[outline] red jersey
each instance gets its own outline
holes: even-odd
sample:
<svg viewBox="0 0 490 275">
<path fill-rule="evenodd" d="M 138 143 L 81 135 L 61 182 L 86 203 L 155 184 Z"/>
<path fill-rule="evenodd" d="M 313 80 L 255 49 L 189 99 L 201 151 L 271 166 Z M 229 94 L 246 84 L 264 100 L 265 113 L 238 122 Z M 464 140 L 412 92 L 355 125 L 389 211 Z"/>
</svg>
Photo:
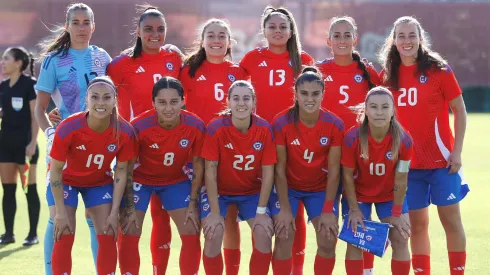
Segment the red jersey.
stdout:
<svg viewBox="0 0 490 275">
<path fill-rule="evenodd" d="M 125 54 L 122 54 L 115 58 L 107 67 L 107 73 L 111 78 L 118 89 L 118 106 L 120 114 L 128 121 L 142 113 L 152 108 L 152 90 L 155 83 L 164 76 L 169 76 L 178 78 L 182 64 L 182 60 L 179 54 L 161 49 L 160 53 L 155 55 L 147 54 L 143 52 L 141 56 L 135 59 Z"/>
<path fill-rule="evenodd" d="M 110 164 L 116 156 L 118 162 L 127 162 L 135 156 L 134 150 L 135 146 L 134 132 L 131 126 L 126 122 L 120 119 L 118 122 L 120 126 L 119 140 L 114 137 L 114 133 L 115 129 L 112 122 L 108 129 L 101 133 L 98 133 L 89 128 L 87 124 L 87 112 L 81 112 L 73 115 L 62 121 L 56 130 L 52 148 L 50 155 L 55 160 L 66 162 L 65 167 L 62 173 L 62 180 L 64 184 L 77 187 L 91 187 L 104 185 L 113 182 L 112 170 Z"/>
<path fill-rule="evenodd" d="M 272 129 L 269 123 L 256 115 L 252 115 L 252 125 L 247 133 L 240 133 L 233 125 L 230 116 L 221 116 L 214 119 L 207 126 L 205 139 L 201 155 L 207 160 L 214 161 L 218 161 L 217 176 L 218 193 L 221 195 L 247 195 L 260 193 L 261 185 L 261 176 L 262 166 L 275 164 L 277 161 Z"/>
<path fill-rule="evenodd" d="M 418 74 L 416 65 L 408 66 L 400 65 L 399 72 L 399 89 L 396 91 L 392 90 L 395 100 L 398 118 L 403 127 L 409 131 L 413 138 L 415 144 L 413 161 L 410 168 L 419 169 L 433 169 L 446 167 L 448 158 L 453 149 L 454 140 L 449 121 L 449 102 L 462 94 L 462 91 L 450 67 L 448 66 L 442 69 L 432 69 L 425 75 Z"/>
<path fill-rule="evenodd" d="M 237 64 L 227 61 L 220 64 L 214 64 L 205 60 L 197 70 L 194 77 L 189 77 L 189 67 L 185 66 L 181 72 L 179 78 L 183 85 L 185 90 L 186 109 L 197 114 L 207 124 L 224 108 L 229 88 L 234 81 L 239 80 L 245 80 L 247 76 L 246 72 Z"/>
<path fill-rule="evenodd" d="M 283 110 L 293 105 L 294 101 L 294 81 L 295 77 L 291 65 L 289 51 L 282 54 L 274 54 L 266 48 L 257 48 L 247 53 L 243 58 L 240 63 L 250 76 L 252 84 L 255 89 L 257 97 L 257 104 L 256 111 L 258 115 L 271 122 L 276 115 Z M 313 58 L 306 53 L 301 53 L 301 61 L 303 65 L 312 65 L 314 62 Z"/>
<path fill-rule="evenodd" d="M 275 136 L 276 144 L 285 146 L 287 150 L 287 164 L 286 175 L 289 187 L 295 190 L 310 192 L 318 192 L 326 190 L 327 176 L 328 153 L 331 147 L 341 146 L 343 138 L 344 125 L 341 119 L 329 111 L 321 109 L 318 120 L 314 127 L 308 128 L 299 120 L 295 123 L 293 117 L 287 109 L 276 116 L 273 125 Z"/>
<path fill-rule="evenodd" d="M 134 181 L 146 185 L 154 185 L 161 186 L 174 184 L 188 179 L 185 169 L 190 153 L 194 156 L 200 156 L 202 144 L 204 137 L 205 125 L 201 119 L 192 113 L 182 110 L 180 116 L 180 124 L 172 130 L 166 130 L 159 125 L 157 114 L 155 110 L 150 110 L 133 119 L 132 123 L 139 137 L 138 158 L 134 171 Z"/>
<path fill-rule="evenodd" d="M 349 107 L 364 103 L 366 94 L 369 90 L 368 82 L 363 75 L 364 71 L 358 68 L 358 62 L 354 62 L 347 66 L 341 66 L 336 64 L 333 59 L 326 59 L 316 64 L 316 65 L 320 70 L 324 78 L 324 83 L 325 87 L 324 98 L 321 106 L 337 114 L 344 122 L 346 129 L 356 125 L 357 114 L 354 113 Z M 365 66 L 368 72 L 371 80 L 375 85 L 380 85 L 378 74 L 372 66 Z"/>
<path fill-rule="evenodd" d="M 357 199 L 360 202 L 387 202 L 394 199 L 395 172 L 397 160 L 411 161 L 413 150 L 413 142 L 411 136 L 405 131 L 401 141 L 399 152 L 398 159 L 394 161 L 392 159 L 392 138 L 390 133 L 379 143 L 374 140 L 371 135 L 368 136 L 369 158 L 365 159 L 361 154 L 359 135 L 359 129 L 357 126 L 351 128 L 345 135 L 342 147 L 342 165 L 351 168 L 355 168 L 355 176 L 354 180 Z"/>
</svg>

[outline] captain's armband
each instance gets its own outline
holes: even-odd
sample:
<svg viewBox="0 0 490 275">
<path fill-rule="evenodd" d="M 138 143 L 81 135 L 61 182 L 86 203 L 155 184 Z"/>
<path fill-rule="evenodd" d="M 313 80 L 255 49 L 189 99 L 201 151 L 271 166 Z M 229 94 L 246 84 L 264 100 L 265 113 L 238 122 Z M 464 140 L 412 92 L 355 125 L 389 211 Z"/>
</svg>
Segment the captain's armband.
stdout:
<svg viewBox="0 0 490 275">
<path fill-rule="evenodd" d="M 396 172 L 404 173 L 408 173 L 409 171 L 411 161 L 409 160 L 399 160 L 397 163 L 396 168 Z"/>
</svg>

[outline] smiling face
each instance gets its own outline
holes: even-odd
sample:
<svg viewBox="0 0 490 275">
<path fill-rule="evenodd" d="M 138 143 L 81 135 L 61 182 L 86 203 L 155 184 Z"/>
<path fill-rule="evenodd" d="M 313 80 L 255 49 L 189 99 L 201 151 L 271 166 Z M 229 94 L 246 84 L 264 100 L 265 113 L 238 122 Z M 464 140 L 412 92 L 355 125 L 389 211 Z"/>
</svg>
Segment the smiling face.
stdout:
<svg viewBox="0 0 490 275">
<path fill-rule="evenodd" d="M 93 21 L 93 15 L 89 10 L 78 9 L 70 12 L 68 17 L 68 21 L 65 25 L 65 29 L 70 35 L 72 45 L 84 45 L 88 44 L 91 38 L 95 28 L 95 24 Z"/>
<path fill-rule="evenodd" d="M 306 81 L 297 86 L 296 97 L 300 111 L 310 114 L 316 112 L 320 109 L 321 103 L 323 99 L 323 86 L 319 82 L 315 81 L 310 82 Z"/>
<path fill-rule="evenodd" d="M 166 32 L 165 21 L 162 16 L 154 15 L 147 15 L 140 23 L 136 31 L 137 35 L 141 38 L 143 51 L 146 52 L 152 52 L 159 51 L 162 46 L 164 45 Z"/>
<path fill-rule="evenodd" d="M 101 82 L 101 83 L 94 84 L 88 89 L 87 106 L 90 115 L 98 119 L 104 119 L 110 116 L 116 104 L 115 90 L 107 84 Z"/>
<path fill-rule="evenodd" d="M 367 116 L 370 125 L 374 127 L 381 127 L 381 128 L 389 126 L 389 125 L 394 114 L 393 100 L 391 96 L 382 92 L 381 94 L 374 94 L 369 96 L 366 103 L 365 115 Z"/>
<path fill-rule="evenodd" d="M 228 107 L 231 111 L 233 119 L 234 118 L 241 120 L 249 118 L 252 112 L 255 107 L 255 98 L 252 91 L 248 87 L 242 86 L 235 86 L 230 92 L 228 103 Z"/>
<path fill-rule="evenodd" d="M 224 58 L 231 44 L 230 35 L 228 28 L 221 24 L 216 22 L 217 23 L 212 23 L 205 27 L 203 34 L 202 45 L 204 48 L 207 56 Z"/>
<path fill-rule="evenodd" d="M 264 35 L 267 40 L 269 45 L 280 46 L 286 45 L 288 41 L 292 35 L 292 31 L 290 27 L 291 24 L 285 15 L 277 12 L 274 12 L 270 17 L 265 23 L 264 30 Z"/>
<path fill-rule="evenodd" d="M 394 31 L 395 38 L 394 42 L 399 53 L 402 58 L 405 57 L 417 58 L 417 52 L 421 43 L 420 34 L 415 23 L 399 23 L 395 28 L 395 33 Z"/>
<path fill-rule="evenodd" d="M 355 31 L 351 23 L 341 21 L 336 23 L 332 26 L 330 31 L 330 35 L 327 40 L 327 44 L 332 50 L 334 55 L 352 55 L 353 49 L 357 43 L 357 39 L 355 36 Z"/>
<path fill-rule="evenodd" d="M 165 88 L 160 90 L 159 90 L 152 103 L 158 115 L 159 121 L 165 123 L 172 122 L 179 118 L 181 110 L 183 103 L 182 99 L 177 90 L 172 88 Z"/>
</svg>

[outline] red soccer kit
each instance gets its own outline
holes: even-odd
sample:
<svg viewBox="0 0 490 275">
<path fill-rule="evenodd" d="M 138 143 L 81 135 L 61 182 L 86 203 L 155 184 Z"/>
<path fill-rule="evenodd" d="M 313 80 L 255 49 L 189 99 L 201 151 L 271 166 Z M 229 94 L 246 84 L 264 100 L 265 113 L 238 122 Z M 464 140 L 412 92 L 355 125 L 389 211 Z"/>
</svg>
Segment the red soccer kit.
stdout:
<svg viewBox="0 0 490 275">
<path fill-rule="evenodd" d="M 142 113 L 152 108 L 152 90 L 155 83 L 164 76 L 178 77 L 182 63 L 180 55 L 174 52 L 167 51 L 162 49 L 158 54 L 153 55 L 142 52 L 141 56 L 135 59 L 125 54 L 122 54 L 115 58 L 107 67 L 107 74 L 111 77 L 118 89 L 118 105 L 120 114 L 128 121 Z"/>
<path fill-rule="evenodd" d="M 138 135 L 139 140 L 138 159 L 134 171 L 134 181 L 143 184 L 161 186 L 174 184 L 189 179 L 185 172 L 190 153 L 194 156 L 200 156 L 204 136 L 205 126 L 202 120 L 192 113 L 182 110 L 180 116 L 180 124 L 175 128 L 171 130 L 165 130 L 159 125 L 156 110 L 150 110 L 133 119 L 132 123 Z"/>
<path fill-rule="evenodd" d="M 241 133 L 233 126 L 231 118 L 228 114 L 227 116 L 220 116 L 212 120 L 207 126 L 205 139 L 201 155 L 205 160 L 218 161 L 217 175 L 218 194 L 223 195 L 248 195 L 260 193 L 261 185 L 261 170 L 262 166 L 275 164 L 277 161 L 272 129 L 269 123 L 256 115 L 252 115 L 252 125 L 247 133 Z"/>
<path fill-rule="evenodd" d="M 346 129 L 350 129 L 353 126 L 357 125 L 357 114 L 348 107 L 364 103 L 366 94 L 369 90 L 368 82 L 363 75 L 364 71 L 358 68 L 358 62 L 355 61 L 351 64 L 347 66 L 341 66 L 336 64 L 333 59 L 326 59 L 315 64 L 320 70 L 324 78 L 325 90 L 322 106 L 323 107 L 333 112 L 341 118 L 344 123 Z M 372 66 L 365 66 L 368 72 L 371 80 L 375 85 L 380 85 L 378 74 Z"/>
<path fill-rule="evenodd" d="M 127 162 L 135 156 L 134 147 L 134 132 L 131 126 L 125 121 L 119 120 L 120 128 L 118 140 L 115 136 L 115 129 L 112 123 L 110 127 L 102 133 L 98 133 L 89 128 L 87 124 L 87 112 L 81 112 L 71 116 L 66 119 L 57 127 L 50 156 L 54 159 L 60 161 L 65 161 L 66 163 L 62 173 L 62 180 L 64 184 L 76 187 L 88 187 L 101 186 L 113 182 L 112 170 L 110 164 L 116 156 L 119 162 Z"/>
<path fill-rule="evenodd" d="M 413 160 L 411 166 L 412 169 L 433 169 L 446 167 L 447 163 L 446 159 L 453 150 L 454 140 L 449 121 L 449 102 L 462 94 L 462 91 L 455 77 L 453 72 L 449 66 L 442 69 L 432 69 L 425 75 L 418 74 L 416 65 L 408 66 L 400 65 L 399 72 L 399 89 L 396 91 L 392 91 L 394 95 L 398 117 L 401 123 L 410 133 L 415 143 Z"/>
<path fill-rule="evenodd" d="M 355 176 L 354 180 L 357 199 L 360 202 L 369 202 L 373 203 L 393 201 L 394 197 L 394 191 L 395 171 L 396 165 L 399 160 L 410 161 L 413 153 L 413 142 L 411 136 L 405 131 L 402 138 L 399 151 L 398 159 L 394 161 L 392 159 L 392 138 L 390 133 L 379 143 L 374 140 L 370 134 L 368 137 L 369 155 L 369 159 L 363 158 L 361 154 L 359 135 L 359 127 L 352 127 L 345 135 L 342 147 L 342 165 L 351 168 L 355 168 Z"/>
<path fill-rule="evenodd" d="M 229 88 L 234 81 L 239 80 L 245 80 L 247 77 L 246 71 L 237 64 L 227 61 L 220 64 L 214 64 L 205 60 L 197 70 L 194 77 L 189 77 L 189 67 L 185 66 L 180 73 L 179 78 L 183 85 L 185 90 L 186 110 L 194 113 L 200 117 L 205 123 L 209 123 L 212 119 L 216 117 L 216 114 L 223 110 L 225 106 Z"/>
<path fill-rule="evenodd" d="M 323 167 L 327 167 L 328 159 L 328 153 L 331 147 L 341 146 L 343 138 L 344 125 L 341 119 L 329 111 L 321 109 L 318 120 L 314 127 L 310 128 L 306 127 L 301 121 L 294 122 L 293 117 L 287 109 L 276 116 L 273 125 L 275 136 L 276 144 L 285 146 L 287 150 L 287 164 L 286 175 L 288 183 L 288 187 L 298 191 L 315 192 L 326 190 L 327 170 Z"/>
<path fill-rule="evenodd" d="M 257 48 L 247 53 L 239 63 L 246 71 L 250 75 L 251 81 L 255 89 L 257 97 L 257 106 L 256 111 L 258 115 L 271 122 L 276 115 L 283 110 L 293 105 L 294 101 L 294 75 L 290 60 L 289 51 L 282 54 L 274 54 L 266 48 Z M 303 65 L 312 65 L 314 62 L 313 58 L 306 53 L 301 53 L 301 61 Z"/>
</svg>

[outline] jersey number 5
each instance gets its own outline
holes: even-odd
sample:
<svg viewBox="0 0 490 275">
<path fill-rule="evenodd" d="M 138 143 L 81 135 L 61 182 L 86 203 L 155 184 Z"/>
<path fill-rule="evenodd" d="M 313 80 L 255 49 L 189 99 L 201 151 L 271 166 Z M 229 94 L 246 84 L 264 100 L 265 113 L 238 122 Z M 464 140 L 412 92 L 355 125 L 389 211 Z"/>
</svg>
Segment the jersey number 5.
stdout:
<svg viewBox="0 0 490 275">
<path fill-rule="evenodd" d="M 340 100 L 339 99 L 339 104 L 343 104 L 347 103 L 349 99 L 349 94 L 345 91 L 349 89 L 350 88 L 346 85 L 342 85 L 341 87 L 340 85 L 340 94 L 344 96 L 344 99 Z"/>
<path fill-rule="evenodd" d="M 250 166 L 254 161 L 254 155 L 248 155 L 244 157 L 243 155 L 235 155 L 234 158 L 236 159 L 233 163 L 233 168 L 237 169 L 238 170 L 244 170 L 249 171 L 247 170 L 252 170 L 255 168 Z M 244 168 L 238 166 L 242 164 L 243 164 L 244 160 L 248 160 L 244 166 Z"/>
<path fill-rule="evenodd" d="M 102 166 L 104 161 L 104 155 L 100 154 L 96 154 L 94 157 L 93 154 L 90 154 L 88 157 L 87 164 L 86 162 L 86 167 L 89 168 L 92 163 L 92 162 L 97 165 L 98 165 L 98 169 L 101 169 Z"/>
</svg>

